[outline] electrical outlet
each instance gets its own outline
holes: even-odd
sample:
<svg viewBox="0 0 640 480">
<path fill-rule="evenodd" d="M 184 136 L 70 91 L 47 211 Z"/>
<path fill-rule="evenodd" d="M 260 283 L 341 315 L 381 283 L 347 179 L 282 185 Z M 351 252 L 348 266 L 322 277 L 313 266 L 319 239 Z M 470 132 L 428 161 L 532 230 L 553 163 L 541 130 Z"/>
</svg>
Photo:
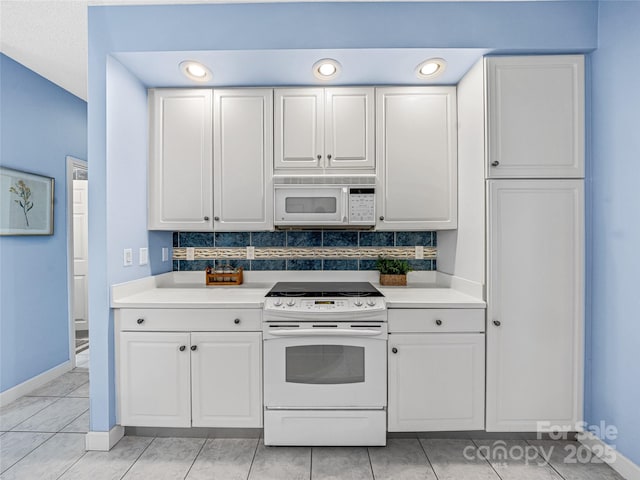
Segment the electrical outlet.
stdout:
<svg viewBox="0 0 640 480">
<path fill-rule="evenodd" d="M 133 264 L 133 251 L 131 248 L 127 248 L 123 250 L 123 265 L 126 266 L 132 266 Z"/>
<path fill-rule="evenodd" d="M 148 263 L 148 248 L 142 246 L 139 250 L 139 265 L 147 265 Z"/>
<path fill-rule="evenodd" d="M 422 246 L 415 246 L 415 259 L 424 259 L 424 247 Z"/>
<path fill-rule="evenodd" d="M 193 247 L 187 247 L 186 250 L 186 260 L 195 260 L 195 248 Z"/>
<path fill-rule="evenodd" d="M 167 262 L 169 258 L 168 247 L 163 247 L 162 250 L 162 260 L 163 262 Z"/>
<path fill-rule="evenodd" d="M 256 259 L 255 258 L 255 247 L 253 246 L 247 246 L 246 249 L 246 258 L 250 260 Z"/>
</svg>

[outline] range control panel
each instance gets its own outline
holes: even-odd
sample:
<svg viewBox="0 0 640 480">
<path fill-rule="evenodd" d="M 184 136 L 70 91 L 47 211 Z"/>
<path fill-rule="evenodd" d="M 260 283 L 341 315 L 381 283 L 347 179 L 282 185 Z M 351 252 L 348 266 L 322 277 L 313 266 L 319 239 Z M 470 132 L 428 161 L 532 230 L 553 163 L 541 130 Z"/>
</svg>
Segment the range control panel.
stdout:
<svg viewBox="0 0 640 480">
<path fill-rule="evenodd" d="M 357 188 L 353 187 L 349 189 L 349 223 L 356 224 L 360 223 L 371 224 L 375 224 L 375 188 Z"/>
<path fill-rule="evenodd" d="M 331 312 L 340 313 L 354 311 L 383 311 L 387 309 L 383 298 L 379 297 L 331 298 L 310 298 L 273 297 L 265 299 L 265 310 L 299 312 L 309 312 L 313 313 L 326 312 Z"/>
</svg>

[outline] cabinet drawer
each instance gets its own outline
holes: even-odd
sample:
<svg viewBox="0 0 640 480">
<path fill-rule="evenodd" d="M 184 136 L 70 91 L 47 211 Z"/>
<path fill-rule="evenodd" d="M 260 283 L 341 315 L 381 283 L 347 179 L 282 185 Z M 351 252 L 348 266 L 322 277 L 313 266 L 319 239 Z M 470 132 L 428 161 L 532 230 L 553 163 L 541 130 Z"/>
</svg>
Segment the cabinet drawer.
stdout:
<svg viewBox="0 0 640 480">
<path fill-rule="evenodd" d="M 432 333 L 445 332 L 449 333 L 454 332 L 485 332 L 485 313 L 484 309 L 390 309 L 388 312 L 389 333 L 408 332 L 419 332 Z"/>
<path fill-rule="evenodd" d="M 120 330 L 139 331 L 261 331 L 261 309 L 121 309 L 116 311 L 120 319 Z"/>
</svg>

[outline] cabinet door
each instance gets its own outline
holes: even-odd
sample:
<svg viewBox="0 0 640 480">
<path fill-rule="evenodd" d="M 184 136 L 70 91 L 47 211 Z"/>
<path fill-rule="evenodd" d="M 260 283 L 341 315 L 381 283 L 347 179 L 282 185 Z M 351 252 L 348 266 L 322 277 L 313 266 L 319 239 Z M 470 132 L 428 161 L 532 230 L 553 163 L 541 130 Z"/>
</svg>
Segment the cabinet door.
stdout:
<svg viewBox="0 0 640 480">
<path fill-rule="evenodd" d="M 390 334 L 389 339 L 388 370 L 389 393 L 388 408 L 388 431 L 435 431 L 480 430 L 484 428 L 484 363 L 485 337 L 481 334 Z"/>
<path fill-rule="evenodd" d="M 330 88 L 325 90 L 325 100 L 326 104 L 325 117 L 325 149 L 326 161 L 325 165 L 330 168 L 369 169 L 373 174 L 375 167 L 374 128 L 374 88 Z"/>
<path fill-rule="evenodd" d="M 488 182 L 488 210 L 487 355 L 487 431 L 536 431 L 540 421 L 575 429 L 575 423 L 582 419 L 583 335 L 583 265 L 584 259 L 583 182 L 579 180 L 501 180 Z"/>
<path fill-rule="evenodd" d="M 323 164 L 324 158 L 324 147 L 323 143 L 324 135 L 324 89 L 304 88 L 298 89 L 275 89 L 274 94 L 274 166 L 276 171 L 284 169 L 302 169 L 317 168 Z"/>
<path fill-rule="evenodd" d="M 191 341 L 195 349 L 191 355 L 192 373 L 192 407 L 194 427 L 262 427 L 262 386 L 261 379 L 262 343 L 261 332 L 227 333 L 192 333 Z"/>
<path fill-rule="evenodd" d="M 163 332 L 121 332 L 119 350 L 119 371 L 120 425 L 127 426 L 191 427 L 191 419 L 189 333 Z"/>
<path fill-rule="evenodd" d="M 380 184 L 377 209 L 379 217 L 376 230 L 413 230 L 454 229 L 457 225 L 457 164 L 456 87 L 429 87 L 401 88 L 377 88 L 376 108 L 377 112 L 377 158 L 380 164 Z"/>
<path fill-rule="evenodd" d="M 151 141 L 150 142 L 149 171 L 148 228 L 152 230 L 211 231 L 213 227 L 212 154 L 212 91 L 207 89 L 160 89 L 149 91 Z"/>
<path fill-rule="evenodd" d="M 584 96 L 584 57 L 580 55 L 564 56 L 495 57 L 486 59 L 488 124 L 488 176 L 493 178 L 502 177 L 538 178 L 545 177 L 584 177 Z"/>
<path fill-rule="evenodd" d="M 214 90 L 214 229 L 220 231 L 270 230 L 273 226 L 272 158 L 273 92 L 269 89 Z"/>
</svg>

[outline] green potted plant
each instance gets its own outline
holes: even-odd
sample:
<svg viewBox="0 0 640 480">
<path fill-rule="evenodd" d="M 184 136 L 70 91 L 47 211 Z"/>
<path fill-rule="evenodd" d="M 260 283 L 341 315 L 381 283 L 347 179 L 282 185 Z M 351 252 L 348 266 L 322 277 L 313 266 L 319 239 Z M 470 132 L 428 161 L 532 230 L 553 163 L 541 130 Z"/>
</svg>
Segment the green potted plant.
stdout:
<svg viewBox="0 0 640 480">
<path fill-rule="evenodd" d="M 397 286 L 406 286 L 407 282 L 406 274 L 413 270 L 406 259 L 402 259 L 388 258 L 378 257 L 376 264 L 376 269 L 380 271 L 380 285 Z"/>
</svg>

